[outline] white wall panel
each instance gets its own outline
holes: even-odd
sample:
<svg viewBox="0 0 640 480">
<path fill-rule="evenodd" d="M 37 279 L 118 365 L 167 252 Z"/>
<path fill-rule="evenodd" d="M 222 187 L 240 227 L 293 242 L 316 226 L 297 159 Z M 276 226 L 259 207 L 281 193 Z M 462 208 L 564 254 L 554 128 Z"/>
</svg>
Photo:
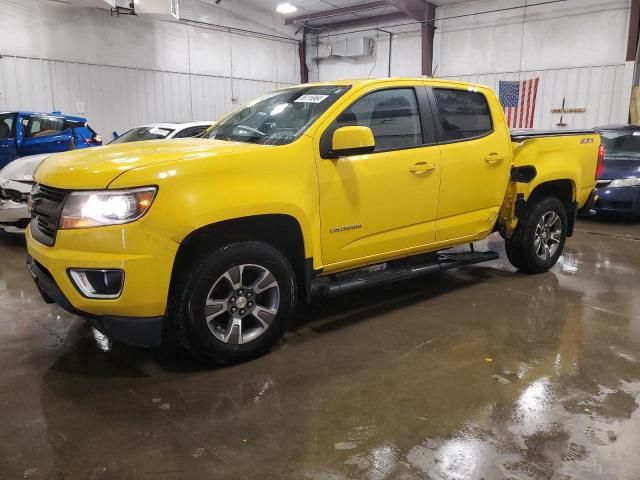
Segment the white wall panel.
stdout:
<svg viewBox="0 0 640 480">
<path fill-rule="evenodd" d="M 630 0 L 569 0 L 555 4 L 535 6 L 531 0 L 475 0 L 437 8 L 433 68 L 436 76 L 470 81 L 488 85 L 497 90 L 499 80 L 526 79 L 536 75 L 541 78 L 534 122 L 536 128 L 558 128 L 559 115 L 551 115 L 551 108 L 560 107 L 565 97 L 567 107 L 586 107 L 586 113 L 566 114 L 563 119 L 570 127 L 586 127 L 627 121 L 632 80 L 633 62 L 625 63 L 626 39 Z M 388 36 L 374 30 L 364 32 L 324 32 L 310 41 L 308 57 L 315 55 L 314 42 L 353 36 L 377 36 L 376 52 L 373 58 L 361 60 L 334 59 L 317 62 L 308 59 L 312 77 L 321 80 L 342 78 L 383 77 L 387 75 Z M 386 24 L 383 29 L 399 32 L 394 38 L 392 53 L 392 76 L 420 76 L 421 56 L 420 33 L 415 26 L 394 27 Z M 528 8 L 514 8 L 528 4 Z"/>
<path fill-rule="evenodd" d="M 94 128 L 107 139 L 115 129 L 120 133 L 133 126 L 150 122 L 171 121 L 216 120 L 237 106 L 273 89 L 289 85 L 285 82 L 276 82 L 174 72 L 167 72 L 69 62 L 52 61 L 4 56 L 0 58 L 0 110 L 29 110 L 49 112 L 55 110 L 87 117 Z M 79 112 L 78 107 L 83 105 L 85 112 Z M 232 96 L 238 99 L 237 103 L 232 102 Z"/>
<path fill-rule="evenodd" d="M 633 61 L 625 64 L 582 67 L 559 69 L 534 70 L 519 72 L 511 72 L 446 76 L 448 78 L 486 85 L 498 92 L 499 80 L 525 80 L 539 76 L 540 80 L 534 120 L 534 128 L 560 128 L 556 125 L 560 119 L 560 114 L 552 114 L 551 109 L 562 107 L 562 99 L 566 99 L 565 107 L 570 108 L 586 108 L 586 113 L 569 113 L 563 115 L 563 121 L 567 124 L 566 128 L 590 128 L 600 125 L 614 123 L 626 123 L 628 115 L 628 103 L 630 96 Z"/>
<path fill-rule="evenodd" d="M 244 102 L 275 87 L 299 83 L 299 63 L 296 41 L 267 36 L 271 34 L 293 36 L 293 27 L 283 27 L 281 17 L 266 12 L 244 11 L 241 2 L 226 2 L 220 8 L 211 2 L 191 2 L 182 9 L 185 17 L 265 33 L 259 37 L 245 33 L 232 33 L 227 29 L 206 28 L 145 17 L 112 17 L 107 10 L 92 8 L 73 8 L 38 0 L 0 0 L 0 110 L 60 111 L 87 117 L 93 127 L 107 139 L 115 129 L 120 132 L 139 124 L 160 121 L 215 120 L 237 106 L 233 99 Z"/>
<path fill-rule="evenodd" d="M 625 61 L 629 0 L 569 0 L 551 5 L 530 6 L 510 10 L 494 11 L 536 2 L 522 0 L 478 0 L 471 2 L 436 8 L 436 31 L 434 41 L 434 64 L 438 64 L 440 75 L 452 75 L 476 73 L 561 68 L 588 65 L 619 64 Z"/>
<path fill-rule="evenodd" d="M 322 59 L 317 62 L 310 60 L 310 76 L 321 81 L 334 79 L 387 77 L 389 73 L 389 34 L 375 30 L 368 30 L 346 35 L 334 34 L 330 36 L 322 35 L 318 38 L 319 42 L 326 43 L 353 37 L 369 37 L 375 39 L 375 46 L 373 55 L 367 58 L 359 59 L 348 59 L 342 58 Z M 391 76 L 418 76 L 421 72 L 421 39 L 419 27 L 415 25 L 399 27 L 381 25 L 380 28 L 394 33 L 391 45 Z M 316 55 L 316 46 L 310 46 L 308 56 L 312 57 Z"/>
</svg>

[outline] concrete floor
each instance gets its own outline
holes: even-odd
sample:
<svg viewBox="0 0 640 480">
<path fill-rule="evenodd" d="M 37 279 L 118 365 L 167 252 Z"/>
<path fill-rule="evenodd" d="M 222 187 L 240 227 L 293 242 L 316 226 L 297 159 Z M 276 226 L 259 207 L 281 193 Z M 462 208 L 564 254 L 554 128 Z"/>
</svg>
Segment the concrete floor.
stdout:
<svg viewBox="0 0 640 480">
<path fill-rule="evenodd" d="M 530 277 L 515 273 L 505 259 L 412 282 L 367 291 L 318 304 L 300 314 L 289 334 L 270 355 L 249 363 L 211 370 L 162 350 L 146 350 L 114 345 L 90 330 L 81 320 L 41 301 L 24 266 L 24 245 L 14 238 L 0 238 L 0 479 L 327 479 L 638 479 L 640 468 L 640 222 L 581 221 L 563 256 L 551 273 Z M 503 252 L 500 238 L 490 237 L 489 247 Z"/>
</svg>

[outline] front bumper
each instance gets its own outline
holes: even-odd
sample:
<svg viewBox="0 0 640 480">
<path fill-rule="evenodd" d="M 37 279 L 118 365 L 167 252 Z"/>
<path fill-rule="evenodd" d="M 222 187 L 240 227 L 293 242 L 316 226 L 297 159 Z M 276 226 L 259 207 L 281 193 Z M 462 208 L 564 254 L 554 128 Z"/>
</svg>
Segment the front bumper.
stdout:
<svg viewBox="0 0 640 480">
<path fill-rule="evenodd" d="M 607 213 L 619 215 L 640 215 L 640 186 L 630 186 L 626 187 L 602 187 L 598 188 L 598 194 L 599 198 L 595 206 L 595 210 L 600 213 Z"/>
<path fill-rule="evenodd" d="M 112 339 L 137 346 L 148 347 L 160 345 L 162 340 L 163 316 L 151 317 L 134 317 L 112 316 L 105 315 L 97 316 L 82 311 L 75 308 L 60 289 L 51 275 L 44 267 L 36 262 L 32 257 L 28 255 L 27 262 L 27 267 L 34 281 L 39 292 L 46 303 L 56 303 L 61 307 L 69 312 L 83 317 L 91 325 Z"/>
<path fill-rule="evenodd" d="M 135 345 L 150 346 L 160 343 L 162 328 L 162 320 L 165 314 L 172 270 L 178 244 L 157 234 L 139 221 L 127 225 L 73 230 L 60 230 L 57 235 L 55 247 L 47 247 L 33 238 L 29 226 L 26 231 L 27 247 L 30 258 L 30 270 L 45 301 L 58 303 L 62 308 L 85 317 L 88 322 L 114 339 Z M 120 297 L 113 299 L 103 299 L 87 298 L 80 293 L 67 272 L 71 269 L 119 269 L 125 272 L 124 285 Z"/>
</svg>

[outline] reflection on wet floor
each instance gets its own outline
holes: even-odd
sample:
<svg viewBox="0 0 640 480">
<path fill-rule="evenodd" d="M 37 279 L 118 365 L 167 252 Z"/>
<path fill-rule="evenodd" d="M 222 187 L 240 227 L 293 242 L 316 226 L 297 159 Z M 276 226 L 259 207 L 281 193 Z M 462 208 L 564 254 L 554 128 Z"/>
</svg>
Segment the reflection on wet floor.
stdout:
<svg viewBox="0 0 640 480">
<path fill-rule="evenodd" d="M 549 273 L 532 277 L 519 274 L 505 261 L 501 239 L 493 236 L 480 247 L 501 251 L 500 261 L 348 295 L 301 309 L 288 334 L 271 354 L 249 363 L 224 368 L 209 368 L 168 349 L 143 350 L 119 345 L 90 329 L 76 317 L 41 302 L 24 267 L 24 244 L 10 237 L 0 237 L 0 386 L 0 479 L 274 478 L 343 479 L 637 479 L 640 474 L 640 363 L 640 257 L 640 224 L 589 221 L 581 222 L 559 264 Z"/>
</svg>

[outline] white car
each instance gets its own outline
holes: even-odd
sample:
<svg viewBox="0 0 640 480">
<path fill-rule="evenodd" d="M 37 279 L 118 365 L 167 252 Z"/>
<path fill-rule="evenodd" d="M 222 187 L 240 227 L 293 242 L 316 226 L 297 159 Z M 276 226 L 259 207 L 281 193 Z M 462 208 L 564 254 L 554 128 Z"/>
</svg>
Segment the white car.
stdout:
<svg viewBox="0 0 640 480">
<path fill-rule="evenodd" d="M 108 144 L 113 144 L 137 141 L 158 140 L 176 138 L 185 138 L 198 136 L 211 126 L 214 122 L 211 121 L 207 122 L 173 123 L 156 123 L 135 127 L 114 139 Z"/>
<path fill-rule="evenodd" d="M 23 233 L 30 220 L 30 214 L 27 207 L 27 203 L 33 183 L 33 173 L 39 164 L 54 153 L 34 155 L 19 158 L 8 164 L 0 171 L 0 230 L 4 230 L 9 233 Z M 111 144 L 139 141 L 194 137 L 202 133 L 215 122 L 208 122 L 172 123 L 158 123 L 135 127 L 111 141 Z"/>
</svg>

